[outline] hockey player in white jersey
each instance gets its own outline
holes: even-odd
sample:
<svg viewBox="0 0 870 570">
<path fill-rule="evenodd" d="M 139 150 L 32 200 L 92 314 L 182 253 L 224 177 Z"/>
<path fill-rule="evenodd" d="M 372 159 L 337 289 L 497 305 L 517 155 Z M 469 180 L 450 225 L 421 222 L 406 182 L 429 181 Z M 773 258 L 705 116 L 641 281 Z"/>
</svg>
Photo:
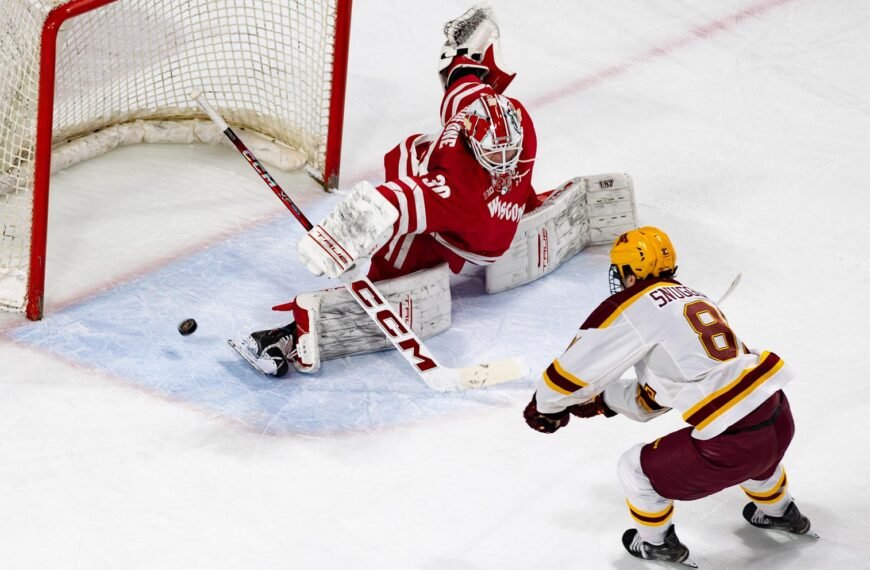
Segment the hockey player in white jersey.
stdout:
<svg viewBox="0 0 870 570">
<path fill-rule="evenodd" d="M 644 422 L 675 408 L 690 426 L 645 444 L 639 444 L 621 455 L 618 472 L 635 526 L 621 537 L 625 548 L 635 557 L 692 565 L 687 547 L 678 540 L 672 521 L 674 500 L 696 500 L 738 484 L 750 500 L 742 514 L 753 526 L 805 535 L 811 526 L 792 500 L 781 461 L 794 433 L 794 424 L 783 386 L 793 378 L 789 367 L 773 352 L 751 350 L 738 338 L 715 303 L 701 293 L 675 281 L 676 253 L 667 235 L 655 227 L 645 227 L 622 234 L 611 249 L 611 295 L 586 319 L 569 347 L 544 372 L 536 392 L 523 414 L 529 427 L 550 434 L 567 424 L 572 415 L 584 418 L 621 415 Z M 637 378 L 622 379 L 622 374 L 634 366 Z"/>
</svg>

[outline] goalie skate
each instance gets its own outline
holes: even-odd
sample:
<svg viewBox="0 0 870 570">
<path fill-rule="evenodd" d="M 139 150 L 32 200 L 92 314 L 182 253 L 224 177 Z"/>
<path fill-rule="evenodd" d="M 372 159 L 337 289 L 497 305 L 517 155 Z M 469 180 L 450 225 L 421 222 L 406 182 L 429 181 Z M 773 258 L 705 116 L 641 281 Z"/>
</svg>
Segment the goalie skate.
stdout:
<svg viewBox="0 0 870 570">
<path fill-rule="evenodd" d="M 289 361 L 293 359 L 296 353 L 294 346 L 295 322 L 285 327 L 255 332 L 244 338 L 228 339 L 227 343 L 246 361 L 253 367 L 264 374 L 279 377 L 285 376 L 289 369 Z"/>
</svg>

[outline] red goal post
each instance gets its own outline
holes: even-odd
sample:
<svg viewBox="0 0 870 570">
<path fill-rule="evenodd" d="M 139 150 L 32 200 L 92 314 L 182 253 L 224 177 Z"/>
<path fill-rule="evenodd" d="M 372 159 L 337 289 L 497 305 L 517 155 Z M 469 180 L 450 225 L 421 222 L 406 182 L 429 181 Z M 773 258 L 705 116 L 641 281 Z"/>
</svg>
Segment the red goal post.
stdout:
<svg viewBox="0 0 870 570">
<path fill-rule="evenodd" d="M 285 168 L 301 165 L 328 189 L 338 185 L 352 0 L 71 0 L 1 0 L 0 5 L 0 259 L 0 309 L 25 312 L 29 320 L 41 319 L 43 310 L 50 176 L 52 172 L 122 145 L 146 142 L 219 142 L 224 139 L 188 95 L 194 89 L 204 89 L 230 124 L 275 152 L 259 151 L 266 161 Z"/>
</svg>

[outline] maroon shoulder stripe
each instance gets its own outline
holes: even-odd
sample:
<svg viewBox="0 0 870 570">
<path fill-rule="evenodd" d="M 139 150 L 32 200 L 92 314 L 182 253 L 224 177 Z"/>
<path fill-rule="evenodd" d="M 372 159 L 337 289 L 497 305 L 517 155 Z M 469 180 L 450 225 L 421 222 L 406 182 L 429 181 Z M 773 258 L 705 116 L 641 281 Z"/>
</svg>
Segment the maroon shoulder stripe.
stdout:
<svg viewBox="0 0 870 570">
<path fill-rule="evenodd" d="M 589 315 L 579 329 L 584 330 L 598 328 L 626 302 L 636 295 L 640 291 L 658 282 L 666 282 L 678 285 L 680 284 L 672 279 L 657 278 L 639 281 L 633 286 L 629 288 L 612 295 L 604 301 Z"/>
<path fill-rule="evenodd" d="M 780 358 L 774 353 L 769 353 L 767 357 L 730 389 L 724 392 L 703 406 L 686 418 L 687 423 L 696 426 L 702 423 L 719 409 L 745 390 L 760 378 L 769 372 L 780 362 Z"/>
<path fill-rule="evenodd" d="M 594 329 L 599 327 L 619 308 L 619 304 L 614 299 L 615 295 L 600 304 L 587 318 L 583 323 L 580 328 L 582 330 Z"/>
</svg>

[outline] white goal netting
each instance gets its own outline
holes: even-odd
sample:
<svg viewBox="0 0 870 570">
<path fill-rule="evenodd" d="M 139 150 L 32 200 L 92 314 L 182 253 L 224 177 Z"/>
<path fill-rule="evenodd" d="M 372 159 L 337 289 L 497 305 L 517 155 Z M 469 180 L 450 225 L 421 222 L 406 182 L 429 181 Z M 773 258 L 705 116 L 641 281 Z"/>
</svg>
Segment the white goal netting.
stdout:
<svg viewBox="0 0 870 570">
<path fill-rule="evenodd" d="M 324 180 L 332 79 L 337 0 L 0 0 L 0 307 L 20 311 L 27 302 L 35 171 L 47 165 L 36 164 L 35 153 L 40 103 L 46 96 L 46 81 L 40 82 L 44 27 L 51 11 L 102 5 L 66 21 L 60 28 L 57 44 L 55 93 L 51 140 L 53 155 L 51 169 L 56 170 L 120 145 L 142 142 L 219 142 L 223 138 L 188 97 L 193 89 L 202 89 L 232 127 L 244 129 L 261 142 L 277 142 L 278 152 L 266 161 L 287 169 L 305 162 L 312 175 Z"/>
</svg>

